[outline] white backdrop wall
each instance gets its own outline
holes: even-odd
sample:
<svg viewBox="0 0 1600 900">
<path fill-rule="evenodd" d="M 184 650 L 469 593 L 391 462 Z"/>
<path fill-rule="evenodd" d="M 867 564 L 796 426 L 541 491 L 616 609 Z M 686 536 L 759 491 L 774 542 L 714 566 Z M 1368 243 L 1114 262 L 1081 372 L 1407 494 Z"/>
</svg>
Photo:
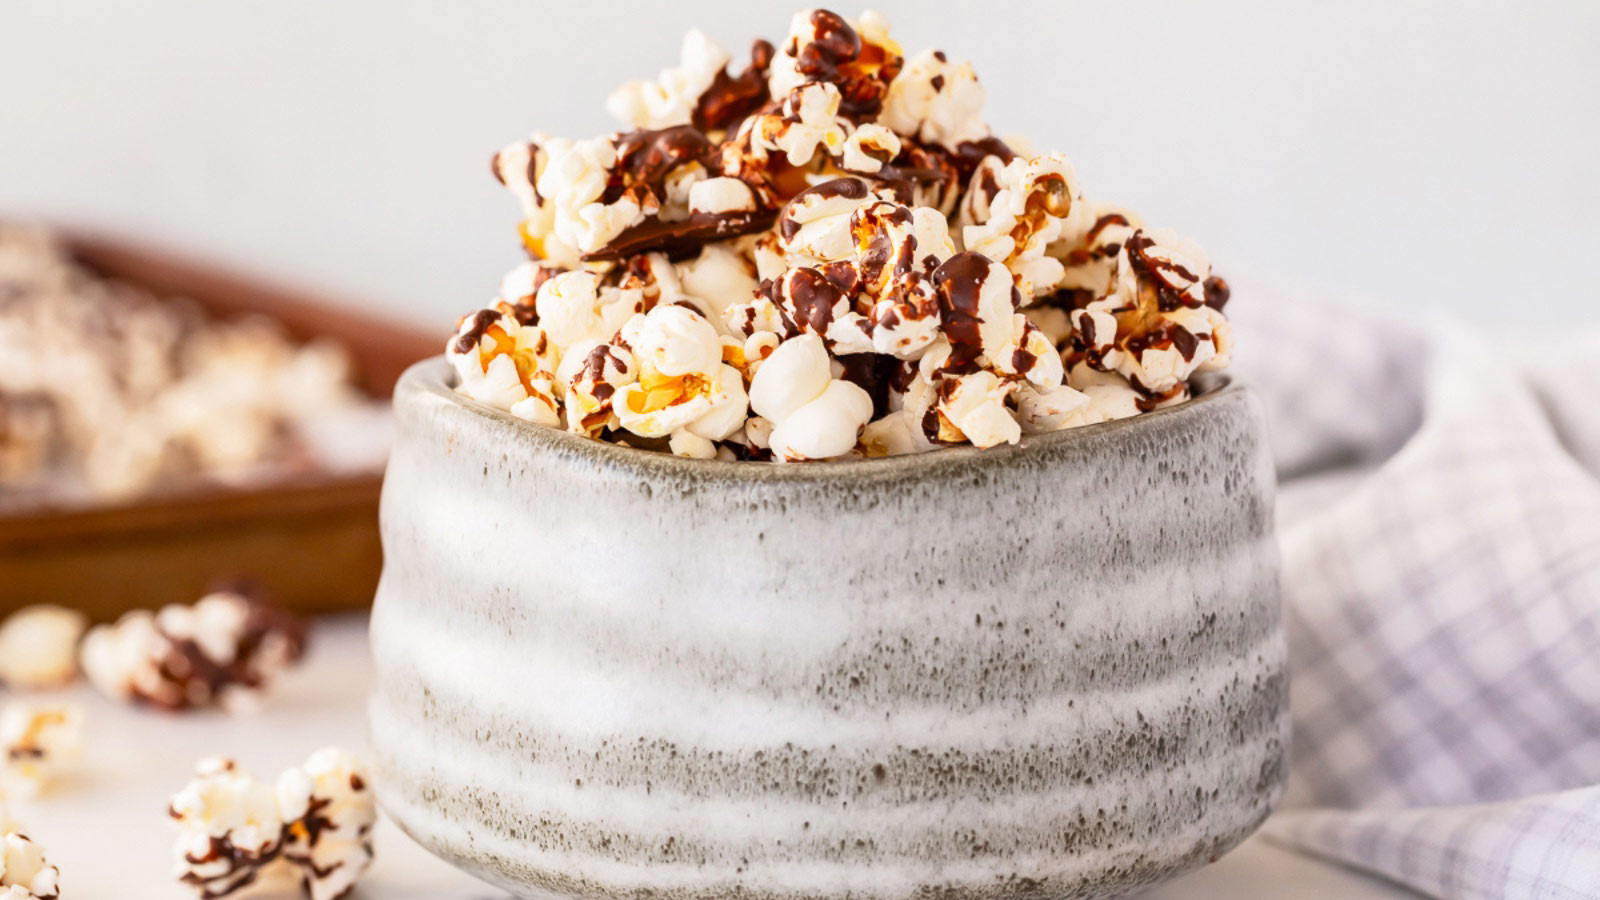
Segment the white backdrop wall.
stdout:
<svg viewBox="0 0 1600 900">
<path fill-rule="evenodd" d="M 997 131 L 1025 133 L 1072 156 L 1089 190 L 1198 237 L 1222 262 L 1312 286 L 1356 292 L 1397 308 L 1452 311 L 1489 329 L 1506 324 L 1508 305 L 1529 328 L 1600 322 L 1600 290 L 1593 275 L 1600 237 L 1600 1 L 1299 3 L 1265 0 L 944 4 L 878 0 L 910 52 L 932 44 L 976 63 Z M 517 256 L 514 204 L 489 177 L 486 159 L 497 146 L 534 128 L 578 137 L 611 129 L 600 105 L 614 83 L 673 63 L 682 30 L 699 25 L 742 58 L 752 36 L 781 37 L 793 7 L 786 4 L 709 0 L 651 3 L 460 0 L 427 4 L 371 0 L 144 0 L 140 3 L 0 0 L 0 213 L 107 227 L 389 308 L 398 316 L 441 326 L 486 297 Z"/>
</svg>

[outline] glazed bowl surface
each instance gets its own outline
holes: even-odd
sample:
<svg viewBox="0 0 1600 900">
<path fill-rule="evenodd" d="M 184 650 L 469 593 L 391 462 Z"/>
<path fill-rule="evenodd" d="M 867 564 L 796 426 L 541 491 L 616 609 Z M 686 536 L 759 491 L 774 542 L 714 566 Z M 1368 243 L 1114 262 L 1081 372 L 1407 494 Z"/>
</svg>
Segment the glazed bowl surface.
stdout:
<svg viewBox="0 0 1600 900">
<path fill-rule="evenodd" d="M 1105 898 L 1123 896 L 1216 858 L 1258 827 L 1282 791 L 1288 735 L 1286 671 L 1272 524 L 1273 477 L 1257 402 L 1244 386 L 1224 383 L 1181 406 L 984 451 L 954 448 L 914 457 L 795 465 L 695 461 L 638 451 L 526 424 L 453 393 L 447 363 L 437 358 L 410 368 L 395 391 L 399 428 L 380 507 L 386 561 L 371 625 L 377 676 L 369 711 L 383 809 L 426 848 L 466 870 L 528 898 L 807 898 Z"/>
</svg>

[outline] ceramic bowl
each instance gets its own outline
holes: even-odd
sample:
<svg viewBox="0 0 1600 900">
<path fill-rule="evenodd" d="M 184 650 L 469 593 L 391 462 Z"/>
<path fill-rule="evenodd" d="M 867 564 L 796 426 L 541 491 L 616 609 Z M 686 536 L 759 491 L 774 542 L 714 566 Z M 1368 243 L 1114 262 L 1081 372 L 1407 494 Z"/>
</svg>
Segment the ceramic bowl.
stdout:
<svg viewBox="0 0 1600 900">
<path fill-rule="evenodd" d="M 400 428 L 380 506 L 385 565 L 371 626 L 377 681 L 369 712 L 383 809 L 420 843 L 455 865 L 523 896 L 546 898 L 1067 898 L 1120 896 L 1214 859 L 1256 829 L 1279 795 L 1285 774 L 1287 684 L 1272 525 L 1273 478 L 1257 402 L 1243 386 L 1222 384 L 1183 406 L 982 451 L 966 448 L 883 460 L 787 465 L 693 461 L 619 447 L 520 422 L 453 393 L 447 364 L 433 359 L 407 371 L 395 393 Z"/>
</svg>

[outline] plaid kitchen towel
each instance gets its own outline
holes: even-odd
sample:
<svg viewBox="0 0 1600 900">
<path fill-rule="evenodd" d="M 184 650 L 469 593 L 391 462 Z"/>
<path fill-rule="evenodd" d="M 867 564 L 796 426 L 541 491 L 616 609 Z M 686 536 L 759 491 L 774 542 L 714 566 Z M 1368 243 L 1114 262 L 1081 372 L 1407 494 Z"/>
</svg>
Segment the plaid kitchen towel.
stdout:
<svg viewBox="0 0 1600 900">
<path fill-rule="evenodd" d="M 1440 333 L 1351 305 L 1289 296 L 1241 281 L 1233 307 L 1240 353 L 1236 369 L 1265 399 L 1280 476 L 1279 527 L 1292 672 L 1291 703 L 1295 729 L 1290 785 L 1281 810 L 1265 827 L 1269 839 L 1368 870 L 1438 898 L 1600 898 L 1600 333 L 1564 337 L 1539 350 L 1513 349 L 1525 319 L 1507 305 L 1504 334 Z"/>
</svg>

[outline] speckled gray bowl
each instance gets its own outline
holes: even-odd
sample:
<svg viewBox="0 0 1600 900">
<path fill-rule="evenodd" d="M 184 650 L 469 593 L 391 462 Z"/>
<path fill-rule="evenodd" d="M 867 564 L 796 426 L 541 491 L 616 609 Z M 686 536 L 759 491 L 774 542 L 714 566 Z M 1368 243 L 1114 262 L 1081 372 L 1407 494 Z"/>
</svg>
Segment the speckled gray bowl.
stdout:
<svg viewBox="0 0 1600 900">
<path fill-rule="evenodd" d="M 986 451 L 954 449 L 912 458 L 788 466 L 690 461 L 593 442 L 512 419 L 453 394 L 441 359 L 413 366 L 395 392 L 400 428 L 382 499 L 385 569 L 371 626 L 378 677 L 370 711 L 383 809 L 423 845 L 462 868 L 529 898 L 1076 898 L 1121 896 L 1213 859 L 1252 832 L 1278 797 L 1285 772 L 1286 678 L 1271 520 L 1273 479 L 1256 402 L 1244 388 L 1226 385 L 1174 409 Z"/>
</svg>

